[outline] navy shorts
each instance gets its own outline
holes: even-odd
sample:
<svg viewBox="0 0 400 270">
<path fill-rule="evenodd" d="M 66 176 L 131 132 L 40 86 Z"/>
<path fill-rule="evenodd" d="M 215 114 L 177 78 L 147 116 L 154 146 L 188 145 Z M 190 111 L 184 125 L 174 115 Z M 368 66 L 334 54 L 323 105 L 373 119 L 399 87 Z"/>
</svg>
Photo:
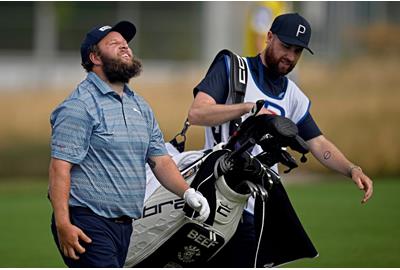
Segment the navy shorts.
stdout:
<svg viewBox="0 0 400 270">
<path fill-rule="evenodd" d="M 92 241 L 89 245 L 81 240 L 81 244 L 86 250 L 86 252 L 82 254 L 76 253 L 80 258 L 78 261 L 64 256 L 59 247 L 57 234 L 53 213 L 51 227 L 54 239 L 64 261 L 68 267 L 123 267 L 127 255 L 130 239 L 132 232 L 132 221 L 129 217 L 124 217 L 117 219 L 111 219 L 102 217 L 93 213 L 90 209 L 82 207 L 70 207 L 70 217 L 71 223 L 81 229 Z"/>
<path fill-rule="evenodd" d="M 224 247 L 221 251 L 216 254 L 207 264 L 206 267 L 217 268 L 253 268 L 254 264 L 257 246 L 257 242 L 254 223 L 254 216 L 246 211 L 243 211 L 242 219 L 239 223 L 238 227 L 235 233 L 228 243 Z"/>
</svg>

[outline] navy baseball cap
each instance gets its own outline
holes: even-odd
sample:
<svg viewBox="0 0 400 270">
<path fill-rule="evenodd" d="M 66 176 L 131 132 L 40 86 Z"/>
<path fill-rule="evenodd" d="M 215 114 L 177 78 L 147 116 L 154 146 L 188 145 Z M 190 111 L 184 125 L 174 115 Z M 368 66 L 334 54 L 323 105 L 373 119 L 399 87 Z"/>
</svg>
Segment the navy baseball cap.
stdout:
<svg viewBox="0 0 400 270">
<path fill-rule="evenodd" d="M 270 31 L 278 36 L 279 40 L 287 44 L 299 46 L 308 50 L 312 54 L 314 54 L 312 50 L 308 46 L 311 36 L 311 27 L 307 20 L 301 16 L 297 13 L 288 13 L 277 16 L 274 20 L 271 26 Z"/>
<path fill-rule="evenodd" d="M 89 51 L 90 47 L 96 44 L 102 40 L 108 33 L 114 31 L 120 33 L 124 38 L 129 43 L 136 34 L 136 28 L 134 24 L 130 22 L 126 21 L 119 21 L 116 25 L 112 27 L 108 25 L 93 28 L 92 30 L 87 33 L 85 38 L 81 45 L 81 53 L 82 63 L 88 62 L 90 53 Z"/>
</svg>

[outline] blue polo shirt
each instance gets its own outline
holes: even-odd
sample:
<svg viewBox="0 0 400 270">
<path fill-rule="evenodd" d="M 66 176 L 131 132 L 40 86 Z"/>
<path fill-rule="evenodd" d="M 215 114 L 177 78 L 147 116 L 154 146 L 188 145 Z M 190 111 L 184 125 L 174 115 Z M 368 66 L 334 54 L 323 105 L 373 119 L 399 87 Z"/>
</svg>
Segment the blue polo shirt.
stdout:
<svg viewBox="0 0 400 270">
<path fill-rule="evenodd" d="M 88 207 L 97 214 L 109 218 L 113 218 L 127 215 L 133 218 L 139 218 L 142 212 L 146 181 L 145 165 L 149 157 L 165 155 L 167 154 L 162 133 L 151 109 L 144 99 L 125 86 L 122 98 L 94 73 L 90 72 L 85 80 L 79 84 L 76 90 L 53 111 L 50 120 L 52 129 L 51 146 L 51 154 L 53 158 L 64 160 L 73 164 L 71 172 L 71 184 L 69 205 Z"/>
</svg>

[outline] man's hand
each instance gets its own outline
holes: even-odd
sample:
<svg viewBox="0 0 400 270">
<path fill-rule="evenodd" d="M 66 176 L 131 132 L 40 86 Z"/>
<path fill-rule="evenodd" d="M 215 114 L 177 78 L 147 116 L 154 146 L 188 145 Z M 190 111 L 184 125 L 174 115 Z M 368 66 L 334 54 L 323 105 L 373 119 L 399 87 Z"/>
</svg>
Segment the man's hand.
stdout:
<svg viewBox="0 0 400 270">
<path fill-rule="evenodd" d="M 359 188 L 360 190 L 364 190 L 364 196 L 361 202 L 362 203 L 366 203 L 371 197 L 373 193 L 373 183 L 371 179 L 366 175 L 365 175 L 360 167 L 356 166 L 350 168 L 350 174 L 352 179 Z"/>
<path fill-rule="evenodd" d="M 199 216 L 194 219 L 200 222 L 204 222 L 208 217 L 210 213 L 210 209 L 207 200 L 200 192 L 196 192 L 193 188 L 188 188 L 185 192 L 183 196 L 184 199 L 187 204 L 192 208 L 198 212 L 199 212 Z"/>
<path fill-rule="evenodd" d="M 267 109 L 268 108 L 263 107 L 257 115 L 267 114 L 276 115 L 276 113 L 271 110 Z"/>
<path fill-rule="evenodd" d="M 307 141 L 311 152 L 318 160 L 322 164 L 331 169 L 343 174 L 344 175 L 351 178 L 356 185 L 362 190 L 364 190 L 364 196 L 361 203 L 367 202 L 371 197 L 373 193 L 373 183 L 371 179 L 362 172 L 361 168 L 352 164 L 334 144 L 327 139 L 322 135 L 319 136 Z"/>
<path fill-rule="evenodd" d="M 57 226 L 57 230 L 59 243 L 60 248 L 64 255 L 65 256 L 78 261 L 79 257 L 76 253 L 77 251 L 80 255 L 86 251 L 84 247 L 83 248 L 79 242 L 80 239 L 87 243 L 91 243 L 92 241 L 82 230 L 70 223 L 61 226 Z"/>
</svg>

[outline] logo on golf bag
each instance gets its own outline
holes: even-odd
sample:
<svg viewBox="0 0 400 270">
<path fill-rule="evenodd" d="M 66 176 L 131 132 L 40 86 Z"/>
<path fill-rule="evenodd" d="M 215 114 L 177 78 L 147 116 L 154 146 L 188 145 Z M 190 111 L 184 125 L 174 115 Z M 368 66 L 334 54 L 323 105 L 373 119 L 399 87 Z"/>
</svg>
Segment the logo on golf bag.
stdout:
<svg viewBox="0 0 400 270">
<path fill-rule="evenodd" d="M 187 236 L 188 238 L 193 240 L 201 245 L 207 248 L 218 245 L 219 243 L 220 242 L 216 241 L 215 234 L 212 234 L 212 237 L 209 238 L 206 236 L 193 229 L 187 234 Z"/>
<path fill-rule="evenodd" d="M 192 257 L 196 256 L 197 257 L 201 255 L 200 249 L 198 247 L 191 245 L 187 246 L 184 246 L 184 251 L 182 252 L 178 252 L 178 257 L 182 262 L 186 263 L 190 263 L 195 261 L 196 260 Z"/>
<path fill-rule="evenodd" d="M 174 199 L 176 200 L 171 200 L 167 201 L 157 204 L 150 206 L 145 206 L 143 210 L 143 218 L 144 218 L 157 214 L 161 214 L 164 208 L 165 208 L 169 205 L 171 205 L 174 209 L 178 210 L 179 209 L 183 209 L 184 205 L 184 199 Z"/>
<path fill-rule="evenodd" d="M 217 209 L 216 212 L 225 217 L 229 217 L 228 216 L 231 212 L 233 208 L 231 207 L 228 206 L 230 205 L 224 205 L 221 201 L 220 204 Z"/>
<path fill-rule="evenodd" d="M 243 84 L 246 84 L 246 73 L 245 64 L 243 58 L 238 56 L 237 54 L 236 56 L 238 61 L 239 69 L 239 82 Z"/>
</svg>

